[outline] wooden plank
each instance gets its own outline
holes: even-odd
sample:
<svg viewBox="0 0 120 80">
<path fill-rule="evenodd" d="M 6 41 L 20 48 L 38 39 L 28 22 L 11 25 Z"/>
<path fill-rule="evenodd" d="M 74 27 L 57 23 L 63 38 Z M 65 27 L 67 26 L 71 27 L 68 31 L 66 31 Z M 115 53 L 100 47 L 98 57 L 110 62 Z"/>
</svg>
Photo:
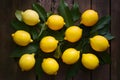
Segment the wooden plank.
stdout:
<svg viewBox="0 0 120 80">
<path fill-rule="evenodd" d="M 51 0 L 38 0 L 38 3 L 45 8 L 46 11 L 49 12 L 51 11 L 52 2 L 54 1 Z"/>
<path fill-rule="evenodd" d="M 119 17 L 120 12 L 119 7 L 120 7 L 119 3 L 120 5 L 120 0 L 115 0 L 117 1 L 111 0 L 111 21 L 112 19 L 111 24 L 111 32 L 115 37 L 116 38 L 112 41 L 111 42 L 111 54 L 112 52 L 111 56 L 112 60 L 111 69 L 111 80 L 120 80 L 120 59 L 119 61 L 120 57 L 120 52 L 119 54 L 120 50 L 119 47 L 120 49 L 120 33 L 119 29 L 120 19 L 120 15 Z"/>
<path fill-rule="evenodd" d="M 16 80 L 21 80 L 22 79 L 23 80 L 29 79 L 29 80 L 36 80 L 36 76 L 35 73 L 33 71 L 23 72 L 19 68 L 17 68 L 17 71 L 15 76 L 16 76 Z M 23 11 L 27 9 L 31 9 L 33 3 L 34 3 L 36 0 L 22 1 L 22 0 L 21 1 L 16 1 L 16 4 L 15 3 L 13 3 L 14 7 L 17 7 L 17 9 L 14 10 L 17 10 L 17 9 L 23 10 Z M 17 67 L 18 67 L 18 66 Z"/>
<path fill-rule="evenodd" d="M 60 67 L 58 72 L 56 76 L 55 75 L 55 80 L 66 80 L 66 76 L 68 71 L 70 67 L 70 66 L 63 63 L 61 63 L 59 62 Z M 73 80 L 71 79 L 70 79 L 68 80 Z"/>
<path fill-rule="evenodd" d="M 52 8 L 52 4 L 54 3 L 53 0 L 38 0 L 38 3 L 43 7 L 44 7 L 47 12 L 51 12 Z M 55 77 L 50 75 L 48 75 L 44 73 L 41 78 L 37 77 L 37 80 L 54 80 Z"/>
<path fill-rule="evenodd" d="M 80 70 L 76 76 L 72 78 L 74 79 L 72 80 L 91 80 L 91 72 L 87 71 L 88 72 L 81 70 Z"/>
<path fill-rule="evenodd" d="M 91 7 L 93 9 L 98 11 L 100 17 L 103 16 L 109 15 L 110 13 L 110 0 L 99 0 L 101 1 L 92 0 Z"/>
<path fill-rule="evenodd" d="M 86 10 L 91 8 L 90 4 L 91 6 L 91 1 L 89 0 L 74 0 L 74 3 L 77 3 L 79 6 L 80 12 L 82 13 Z M 87 72 L 82 70 L 81 69 L 75 77 L 73 77 L 73 80 L 91 80 L 91 72 Z"/>
<path fill-rule="evenodd" d="M 28 7 L 28 8 L 30 7 L 32 2 L 33 2 L 33 0 L 20 2 L 19 0 L 18 2 L 15 0 L 8 1 L 4 0 L 1 0 L 0 5 L 0 9 L 1 9 L 0 13 L 1 17 L 0 22 L 1 23 L 0 30 L 0 36 L 1 34 L 0 40 L 2 40 L 0 47 L 0 52 L 2 56 L 0 56 L 0 80 L 22 80 L 20 79 L 24 80 L 28 79 L 31 80 L 35 80 L 35 74 L 34 76 L 32 72 L 29 72 L 31 73 L 25 75 L 26 74 L 20 73 L 22 72 L 18 70 L 18 66 L 16 62 L 11 58 L 10 59 L 10 55 L 12 51 L 14 48 L 13 44 L 14 44 L 12 39 L 11 38 L 11 34 L 13 31 L 11 27 L 10 28 L 10 23 L 14 18 L 15 17 L 14 14 L 15 10 L 17 10 L 19 6 L 19 10 L 21 7 L 21 10 L 24 6 L 24 9 Z M 24 75 L 24 78 L 23 76 Z"/>
<path fill-rule="evenodd" d="M 103 0 L 95 1 L 97 0 L 92 0 L 92 4 L 91 5 L 92 9 L 96 10 L 98 13 L 100 17 L 107 15 L 110 15 L 110 1 L 108 0 Z M 95 79 L 100 80 L 110 80 L 110 65 L 106 64 L 108 65 L 103 65 L 99 67 L 99 68 L 92 72 L 92 80 L 97 80 Z"/>
<path fill-rule="evenodd" d="M 81 12 L 85 12 L 84 11 L 91 8 L 91 0 L 74 0 L 74 4 L 75 3 L 79 4 L 79 8 Z"/>
<path fill-rule="evenodd" d="M 70 66 L 62 63 L 59 63 L 60 67 L 60 68 L 57 75 L 56 74 L 55 80 L 65 80 L 66 78 L 67 72 Z M 52 7 L 54 8 L 52 10 L 56 15 L 58 7 L 60 2 L 60 0 L 58 1 L 59 0 L 54 0 L 54 3 Z M 71 8 L 73 4 L 73 0 L 64 0 L 65 2 L 66 3 L 67 3 L 69 8 Z M 71 78 L 70 80 L 72 80 Z"/>
</svg>

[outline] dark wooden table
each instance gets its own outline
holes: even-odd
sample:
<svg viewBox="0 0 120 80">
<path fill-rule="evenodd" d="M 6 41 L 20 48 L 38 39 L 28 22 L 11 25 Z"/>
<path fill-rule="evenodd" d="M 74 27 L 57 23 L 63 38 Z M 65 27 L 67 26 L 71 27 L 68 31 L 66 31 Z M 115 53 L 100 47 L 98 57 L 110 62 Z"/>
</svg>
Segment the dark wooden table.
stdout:
<svg viewBox="0 0 120 80">
<path fill-rule="evenodd" d="M 66 68 L 68 67 L 62 66 L 60 69 L 57 76 L 49 76 L 45 74 L 43 75 L 42 79 L 37 79 L 35 73 L 34 75 L 34 71 L 26 72 L 21 72 L 16 63 L 13 59 L 9 57 L 11 53 L 11 52 L 14 48 L 14 46 L 12 46 L 13 42 L 11 38 L 11 34 L 13 30 L 11 29 L 10 24 L 10 23 L 15 16 L 14 15 L 14 14 L 17 9 L 24 10 L 30 8 L 33 2 L 38 2 L 47 9 L 45 10 L 48 11 L 52 11 L 56 13 L 57 5 L 58 7 L 59 0 L 1 0 L 0 3 L 0 80 L 64 80 L 65 78 Z M 107 15 L 111 15 L 111 32 L 116 38 L 110 42 L 111 46 L 109 49 L 109 50 L 111 57 L 112 62 L 110 65 L 108 64 L 105 65 L 100 67 L 96 70 L 91 72 L 84 72 L 80 70 L 78 74 L 70 80 L 120 80 L 120 41 L 120 33 L 119 29 L 120 25 L 120 0 L 65 0 L 69 5 L 70 8 L 72 6 L 74 2 L 76 2 L 78 3 L 81 10 L 80 11 L 82 12 L 87 9 L 94 9 L 99 12 L 99 15 L 102 16 Z"/>
</svg>

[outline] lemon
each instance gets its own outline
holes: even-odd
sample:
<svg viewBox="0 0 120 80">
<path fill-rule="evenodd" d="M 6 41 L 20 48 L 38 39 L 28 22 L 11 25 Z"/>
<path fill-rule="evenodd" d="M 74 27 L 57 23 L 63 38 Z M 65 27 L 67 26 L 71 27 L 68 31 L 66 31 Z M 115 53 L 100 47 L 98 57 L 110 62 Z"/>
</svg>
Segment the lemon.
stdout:
<svg viewBox="0 0 120 80">
<path fill-rule="evenodd" d="M 65 35 L 64 39 L 68 41 L 73 43 L 78 41 L 82 36 L 82 29 L 80 27 L 76 26 L 71 26 L 65 31 Z"/>
<path fill-rule="evenodd" d="M 65 24 L 64 20 L 62 16 L 55 14 L 57 15 L 53 14 L 55 15 L 52 15 L 48 18 L 46 23 L 51 30 L 61 30 L 59 29 L 63 28 L 64 24 Z"/>
<path fill-rule="evenodd" d="M 81 22 L 79 23 L 85 24 L 83 25 L 90 27 L 88 26 L 92 26 L 96 24 L 98 20 L 99 17 L 97 12 L 94 10 L 87 10 L 84 12 L 83 13 L 81 17 Z"/>
<path fill-rule="evenodd" d="M 105 51 L 108 47 L 109 49 L 109 45 L 110 46 L 108 41 L 105 37 L 100 35 L 97 35 L 91 38 L 90 39 L 90 44 L 92 48 L 96 51 L 100 52 Z"/>
<path fill-rule="evenodd" d="M 25 24 L 32 26 L 33 26 L 40 22 L 39 16 L 37 12 L 33 10 L 29 9 L 23 12 L 22 13 L 22 18 Z"/>
<path fill-rule="evenodd" d="M 34 56 L 35 54 L 34 53 L 30 54 L 25 53 L 27 54 L 22 55 L 19 60 L 19 65 L 22 71 L 28 71 L 32 69 L 33 68 L 35 64 L 35 60 Z"/>
<path fill-rule="evenodd" d="M 99 66 L 99 60 L 96 55 L 95 55 L 91 53 L 85 53 L 87 54 L 82 54 L 82 58 L 81 61 L 84 67 L 88 69 L 93 70 Z"/>
<path fill-rule="evenodd" d="M 57 61 L 53 58 L 44 58 L 41 66 L 42 66 L 43 71 L 47 74 L 52 75 L 56 75 L 58 70 L 59 70 L 59 65 Z"/>
<path fill-rule="evenodd" d="M 21 46 L 26 46 L 30 43 L 34 41 L 32 40 L 30 34 L 27 32 L 23 30 L 19 30 L 17 31 L 16 32 L 12 34 L 13 39 L 15 43 Z"/>
<path fill-rule="evenodd" d="M 75 50 L 77 49 L 71 48 L 69 48 L 65 50 L 62 55 L 62 61 L 67 64 L 73 64 L 77 62 L 79 60 L 80 56 L 80 51 Z"/>
<path fill-rule="evenodd" d="M 39 44 L 40 44 L 40 48 L 43 52 L 48 53 L 52 52 L 56 49 L 58 44 L 58 40 L 57 40 L 52 36 L 46 36 L 42 38 Z"/>
</svg>

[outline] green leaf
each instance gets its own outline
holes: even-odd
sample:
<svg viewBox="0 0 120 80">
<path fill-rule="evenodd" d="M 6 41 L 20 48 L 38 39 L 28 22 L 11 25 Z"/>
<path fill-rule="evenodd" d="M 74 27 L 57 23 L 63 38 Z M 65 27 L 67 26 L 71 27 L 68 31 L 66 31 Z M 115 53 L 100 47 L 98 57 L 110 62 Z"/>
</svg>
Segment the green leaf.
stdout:
<svg viewBox="0 0 120 80">
<path fill-rule="evenodd" d="M 24 54 L 27 53 L 35 53 L 38 49 L 38 47 L 39 49 L 38 44 L 32 43 L 33 44 L 29 44 L 29 45 L 24 47 L 18 46 L 17 46 L 11 55 L 11 57 L 16 58 L 14 57 L 19 57 Z"/>
<path fill-rule="evenodd" d="M 36 40 L 38 35 L 37 31 L 35 27 L 34 28 L 27 25 L 22 22 L 18 21 L 19 20 L 14 20 L 13 22 L 12 20 L 11 26 L 16 30 L 24 30 L 30 33 L 32 37 L 33 40 Z"/>
<path fill-rule="evenodd" d="M 43 22 L 44 21 L 45 22 L 47 18 L 47 13 L 44 8 L 40 5 L 36 3 L 35 2 L 32 6 L 33 9 L 38 12 L 39 15 Z"/>
<path fill-rule="evenodd" d="M 16 10 L 15 14 L 16 18 L 20 21 L 22 21 L 22 13 L 21 15 L 22 11 L 18 10 Z"/>
<path fill-rule="evenodd" d="M 79 5 L 76 3 L 75 2 L 71 10 L 71 14 L 74 22 L 80 19 L 81 14 L 79 10 Z"/>
<path fill-rule="evenodd" d="M 62 53 L 60 47 L 61 46 L 60 43 L 57 47 L 56 51 L 55 52 L 54 57 L 58 59 L 61 57 Z"/>
<path fill-rule="evenodd" d="M 34 28 L 30 28 L 29 34 L 30 32 L 31 35 L 33 40 L 37 40 L 38 36 L 38 33 L 36 29 Z"/>
<path fill-rule="evenodd" d="M 61 16 L 63 16 L 63 19 L 64 17 L 66 27 L 72 26 L 74 23 L 72 18 L 71 11 L 70 11 L 68 6 L 67 3 L 64 2 L 64 0 L 61 0 L 59 6 L 58 7 L 58 11 Z"/>
<path fill-rule="evenodd" d="M 64 39 L 64 35 L 65 29 L 62 29 L 58 31 L 54 31 L 49 29 L 46 31 L 48 31 L 48 35 L 50 35 L 54 37 L 59 41 L 63 41 Z"/>
<path fill-rule="evenodd" d="M 105 26 L 106 25 L 110 23 L 110 16 L 105 16 L 101 18 L 95 26 L 94 25 L 90 33 L 92 34 L 97 32 L 99 30 L 104 28 Z"/>
<path fill-rule="evenodd" d="M 44 34 L 44 30 L 46 32 L 47 26 L 44 24 L 39 24 L 40 31 L 38 35 L 38 39 L 37 37 L 38 41 L 42 36 Z M 46 34 L 47 33 L 45 33 L 45 34 Z"/>
<path fill-rule="evenodd" d="M 38 78 L 41 78 L 43 74 L 44 73 L 42 69 L 41 64 L 43 60 L 43 58 L 39 55 L 35 55 L 37 56 L 36 59 L 35 68 L 35 72 Z"/>
<path fill-rule="evenodd" d="M 109 32 L 110 24 L 107 24 L 103 27 L 105 28 L 103 28 L 99 30 L 98 29 L 98 34 L 103 35 L 107 34 Z"/>
<path fill-rule="evenodd" d="M 116 37 L 112 36 L 112 34 L 108 32 L 108 33 L 103 36 L 105 37 L 109 40 L 111 40 L 115 38 Z"/>
<path fill-rule="evenodd" d="M 51 16 L 53 13 L 54 12 L 47 12 L 47 17 Z"/>
<path fill-rule="evenodd" d="M 15 20 L 11 22 L 11 26 L 16 30 L 21 30 L 30 31 L 29 26 L 28 26 L 22 22 L 18 21 L 19 20 Z"/>
<path fill-rule="evenodd" d="M 100 61 L 100 64 L 110 64 L 111 63 L 111 59 L 110 54 L 106 53 L 108 52 L 106 50 L 105 52 L 97 53 L 97 55 Z"/>
<path fill-rule="evenodd" d="M 69 70 L 68 71 L 66 76 L 66 80 L 69 80 L 77 74 L 80 69 L 80 65 L 81 67 L 80 62 L 79 60 L 77 63 L 73 64 Z"/>
</svg>

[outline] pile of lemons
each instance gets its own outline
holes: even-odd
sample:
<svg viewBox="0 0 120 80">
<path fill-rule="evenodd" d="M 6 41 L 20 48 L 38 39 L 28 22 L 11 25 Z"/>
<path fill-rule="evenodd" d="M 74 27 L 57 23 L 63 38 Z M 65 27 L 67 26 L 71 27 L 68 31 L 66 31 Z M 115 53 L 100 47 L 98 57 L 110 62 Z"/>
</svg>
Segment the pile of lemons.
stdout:
<svg viewBox="0 0 120 80">
<path fill-rule="evenodd" d="M 90 52 L 86 53 L 82 53 L 82 56 L 80 51 L 74 48 L 70 47 L 63 52 L 62 53 L 61 59 L 63 63 L 70 65 L 71 65 L 79 61 L 82 63 L 85 68 L 92 70 L 96 69 L 99 65 L 99 59 L 95 54 Z M 39 42 L 39 49 L 45 53 L 48 54 L 55 51 L 59 43 L 59 40 L 58 40 L 54 37 L 50 35 L 48 36 L 44 36 Z M 92 49 L 98 52 L 101 52 L 107 50 L 109 47 L 110 46 L 108 40 L 103 36 L 99 35 L 95 35 L 89 39 L 90 45 Z M 70 26 L 65 30 L 64 35 L 64 40 L 65 40 L 71 43 L 75 43 L 79 41 L 82 37 L 83 29 L 78 26 L 74 25 L 72 26 Z M 21 46 L 26 46 L 35 41 L 31 38 L 31 34 L 24 30 L 18 30 L 12 34 L 13 41 L 18 45 Z M 58 70 L 59 70 L 59 64 L 55 58 L 53 57 L 46 57 L 48 58 L 44 58 L 40 67 L 42 67 L 43 71 L 47 74 L 52 75 L 56 75 Z M 94 25 L 98 22 L 99 17 L 98 13 L 94 10 L 87 10 L 81 14 L 80 24 L 82 24 L 86 26 L 86 27 L 90 27 Z M 19 65 L 23 72 L 24 71 L 28 71 L 32 69 L 35 65 L 36 62 L 35 57 L 35 53 L 26 53 L 22 55 L 19 60 Z M 57 31 L 61 29 L 65 26 L 65 22 L 63 17 L 58 14 L 51 14 L 53 15 L 49 16 L 45 24 L 49 27 L 48 28 L 54 31 Z M 40 23 L 40 17 L 36 11 L 29 9 L 22 12 L 22 16 L 23 22 L 27 25 L 31 26 L 35 26 L 36 24 Z"/>
</svg>

